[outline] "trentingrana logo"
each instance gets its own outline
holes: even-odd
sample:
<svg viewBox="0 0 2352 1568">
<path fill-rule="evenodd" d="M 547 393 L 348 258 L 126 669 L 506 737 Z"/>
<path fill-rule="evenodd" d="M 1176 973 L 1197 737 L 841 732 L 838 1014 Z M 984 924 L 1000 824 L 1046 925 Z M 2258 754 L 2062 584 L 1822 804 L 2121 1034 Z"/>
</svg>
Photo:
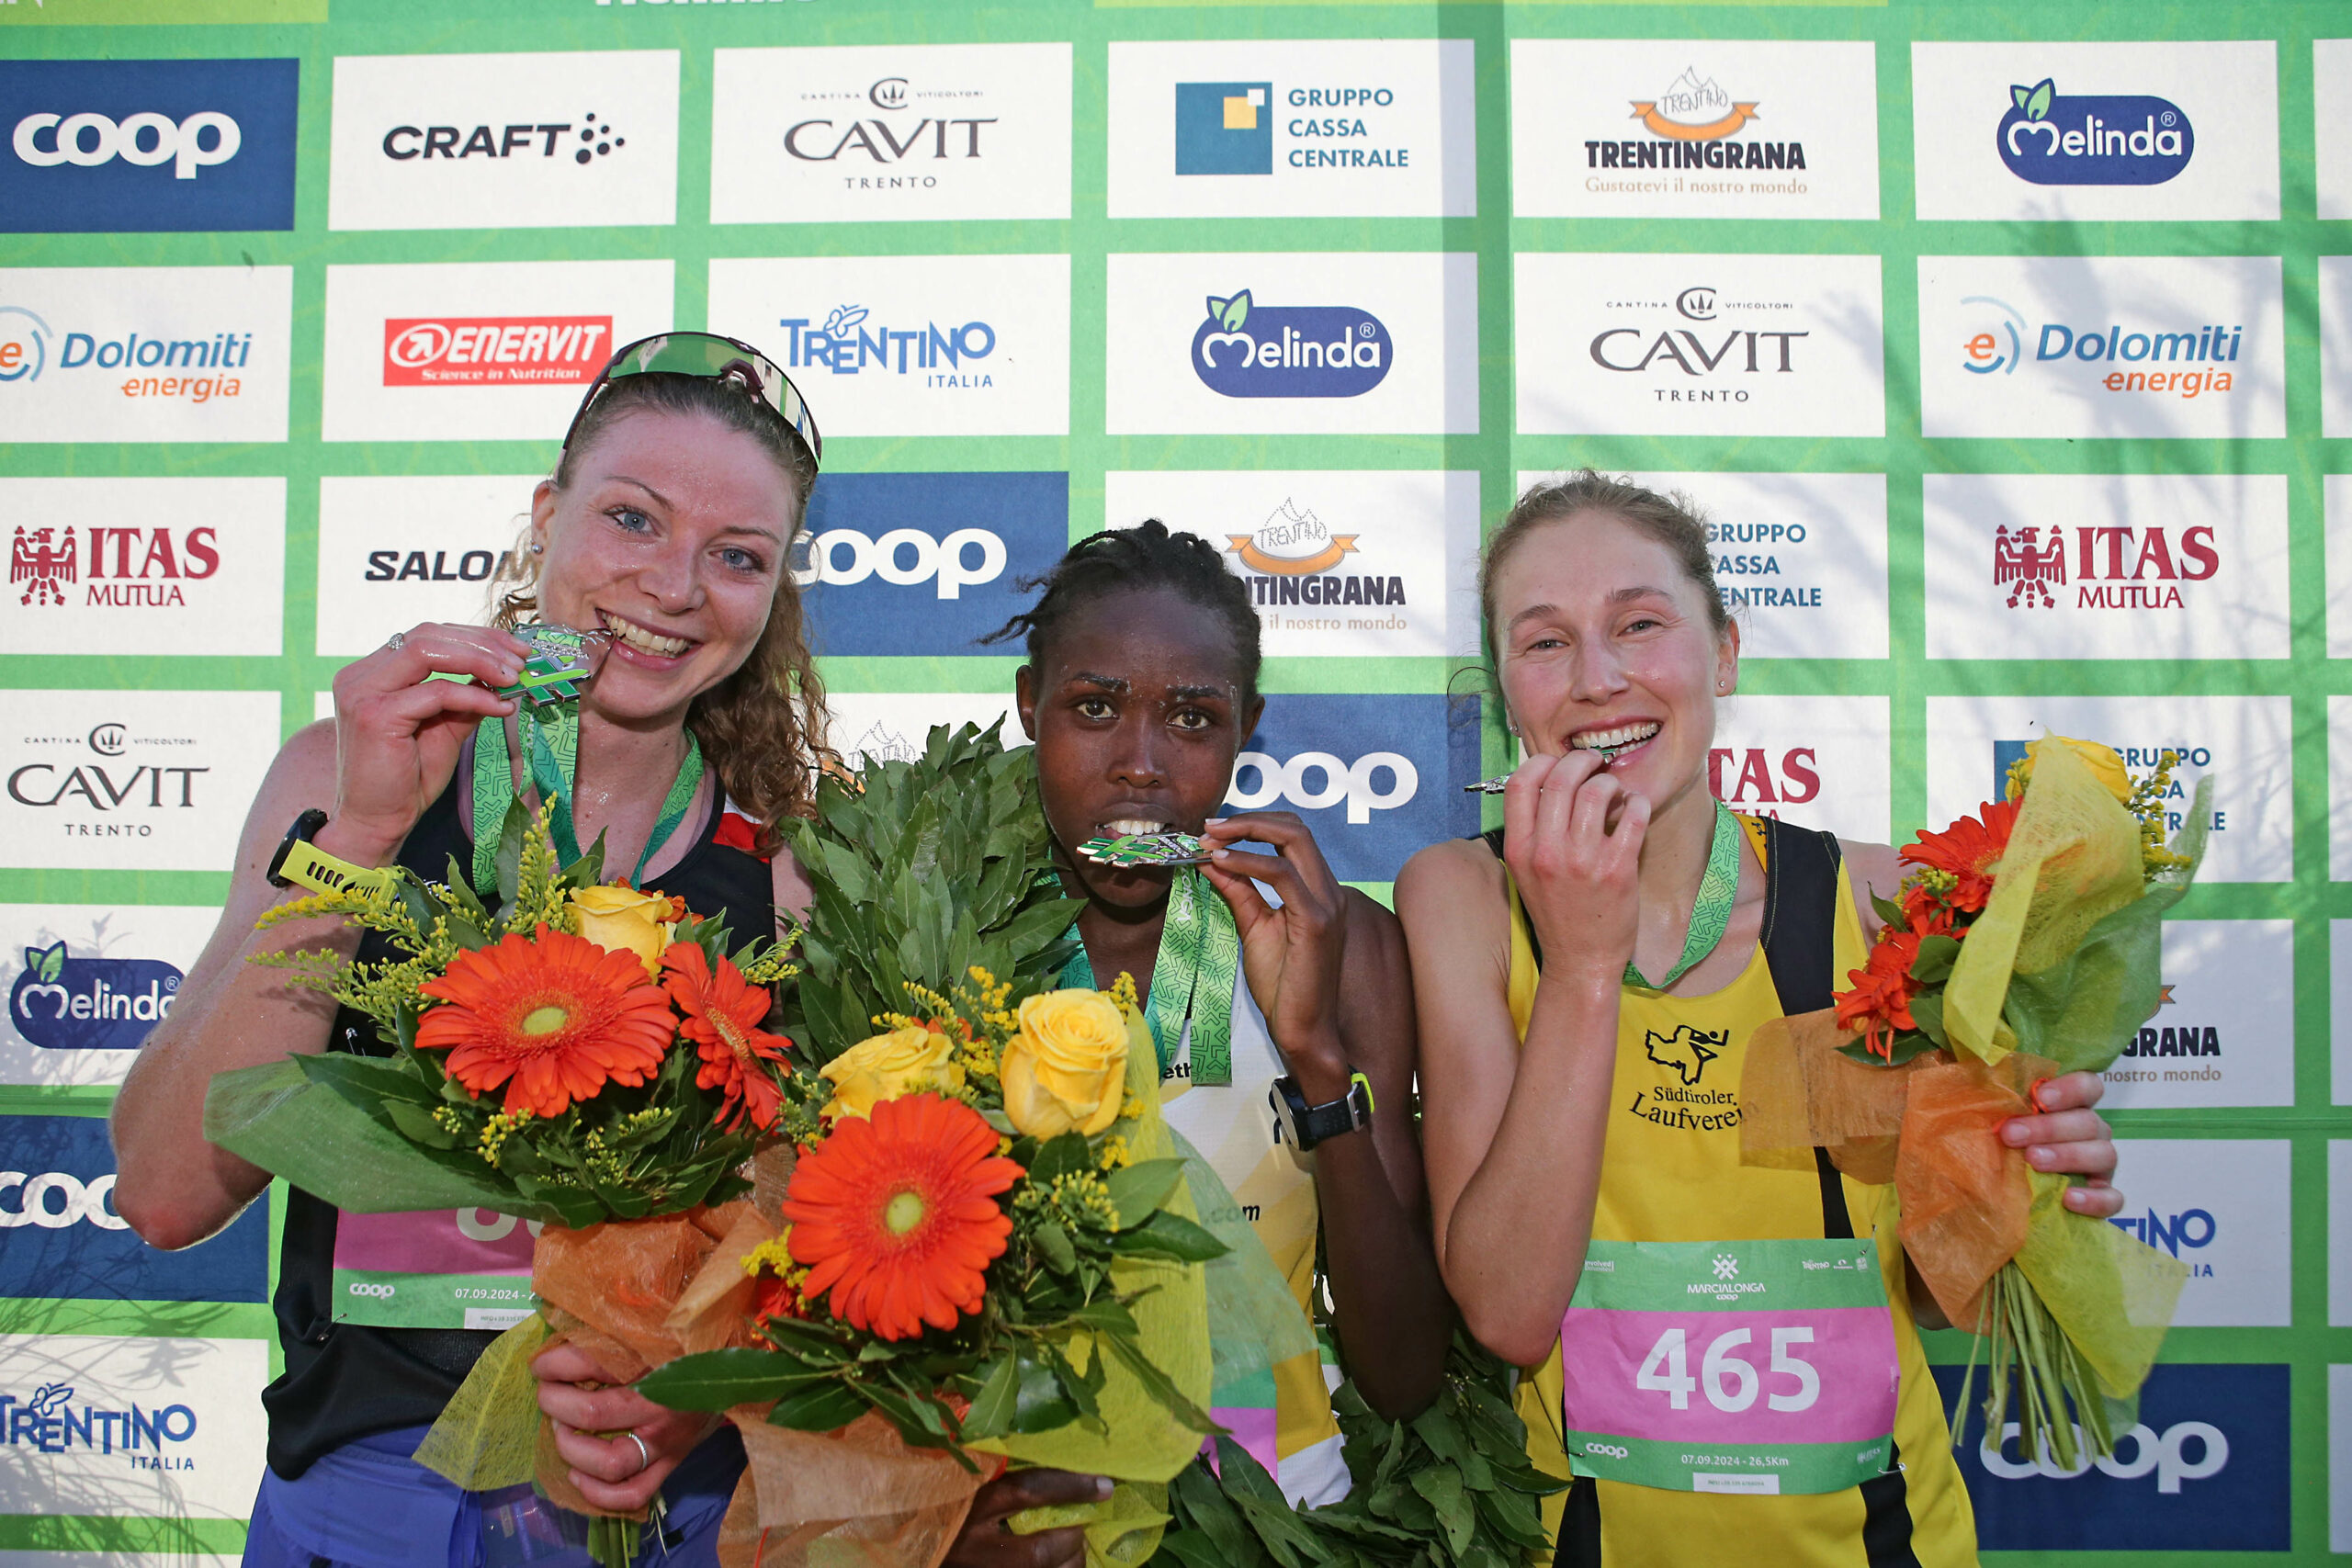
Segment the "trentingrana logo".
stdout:
<svg viewBox="0 0 2352 1568">
<path fill-rule="evenodd" d="M 1257 306 L 1246 288 L 1229 297 L 1208 297 L 1206 319 L 1198 326 L 1191 346 L 1192 364 L 1199 380 L 1221 396 L 1239 398 L 1338 398 L 1361 396 L 1384 381 L 1393 360 L 1393 344 L 1385 325 L 1369 312 L 1345 306 Z"/>
<path fill-rule="evenodd" d="M 1648 139 L 1594 139 L 1584 141 L 1589 168 L 1795 171 L 1808 168 L 1803 142 L 1735 139 L 1752 123 L 1760 121 L 1759 100 L 1736 100 L 1710 76 L 1701 77 L 1695 66 L 1687 66 L 1667 89 L 1652 97 L 1631 99 L 1632 118 L 1651 134 Z"/>
<path fill-rule="evenodd" d="M 1253 534 L 1227 535 L 1227 549 L 1244 569 L 1255 605 L 1403 605 L 1407 601 L 1402 576 L 1343 573 L 1337 570 L 1357 549 L 1362 534 L 1334 533 L 1314 511 L 1287 497 Z M 1348 629 L 1365 629 L 1351 621 Z M 1324 629 L 1340 629 L 1335 620 Z"/>
<path fill-rule="evenodd" d="M 2171 101 L 2154 96 L 2063 96 L 2047 76 L 2033 86 L 2011 85 L 2009 107 L 1996 127 L 1996 149 L 2004 165 L 2021 179 L 2041 186 L 2149 186 L 2169 182 L 2186 168 L 2195 153 L 2195 132 L 2186 113 Z"/>
</svg>

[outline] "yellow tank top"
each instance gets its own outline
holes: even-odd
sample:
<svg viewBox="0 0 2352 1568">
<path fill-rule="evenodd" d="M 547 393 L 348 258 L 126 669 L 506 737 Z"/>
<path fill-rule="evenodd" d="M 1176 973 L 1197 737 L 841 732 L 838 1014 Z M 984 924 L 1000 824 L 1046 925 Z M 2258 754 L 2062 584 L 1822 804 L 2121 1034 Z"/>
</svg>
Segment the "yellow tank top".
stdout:
<svg viewBox="0 0 2352 1568">
<path fill-rule="evenodd" d="M 1817 1237 L 1823 1234 L 1822 1190 L 1816 1174 L 1742 1166 L 1736 1109 L 1748 1034 L 1783 1011 L 1760 943 L 1739 976 L 1718 993 L 1690 998 L 1623 987 L 1611 1120 L 1592 1232 L 1595 1240 L 1666 1241 Z M 1856 1235 L 1874 1238 L 1894 1319 L 1902 1377 L 1894 1435 L 1903 1472 L 1902 1505 L 1909 1522 L 1905 1556 L 1880 1537 L 1903 1533 L 1883 1519 L 1866 1545 L 1863 1489 L 1812 1495 L 1738 1496 L 1675 1492 L 1604 1481 L 1579 1483 L 1595 1488 L 1604 1568 L 1676 1568 L 1694 1564 L 1766 1562 L 1776 1568 L 1880 1568 L 1880 1563 L 1949 1568 L 1977 1562 L 1973 1514 L 1951 1450 L 1949 1431 L 1911 1315 L 1893 1189 L 1844 1180 L 1844 1193 Z M 1554 1476 L 1570 1473 L 1561 1439 L 1563 1377 L 1557 1345 L 1547 1363 L 1521 1383 L 1517 1406 L 1529 1429 L 1530 1460 Z M 1511 950 L 1508 1001 L 1523 1041 L 1539 971 L 1517 888 L 1510 885 Z M 1841 976 L 1865 963 L 1865 942 L 1843 867 L 1836 884 L 1835 972 Z M 1546 1503 L 1545 1529 L 1556 1540 L 1567 1496 Z M 1753 824 L 1746 824 L 1759 858 L 1765 847 Z"/>
</svg>

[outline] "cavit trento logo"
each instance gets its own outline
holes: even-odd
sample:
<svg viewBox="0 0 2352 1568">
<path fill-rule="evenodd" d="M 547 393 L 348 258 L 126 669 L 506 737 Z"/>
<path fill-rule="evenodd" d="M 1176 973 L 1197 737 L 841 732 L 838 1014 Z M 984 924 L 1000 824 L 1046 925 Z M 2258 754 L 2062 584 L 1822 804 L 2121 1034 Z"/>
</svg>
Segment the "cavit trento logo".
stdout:
<svg viewBox="0 0 2352 1568">
<path fill-rule="evenodd" d="M 1393 344 L 1386 327 L 1369 312 L 1345 306 L 1274 307 L 1255 305 L 1246 288 L 1228 298 L 1208 297 L 1206 318 L 1196 331 L 1191 350 L 1193 370 L 1203 383 L 1222 396 L 1240 398 L 1340 398 L 1361 396 L 1384 381 L 1393 359 Z"/>
<path fill-rule="evenodd" d="M 494 130 L 487 122 L 467 130 L 457 126 L 397 126 L 387 131 L 380 144 L 385 156 L 396 162 L 447 160 L 460 162 L 478 155 L 495 160 L 531 156 L 535 141 L 540 159 L 553 159 L 565 152 L 575 164 L 587 165 L 627 145 L 626 139 L 614 133 L 613 126 L 589 111 L 580 122 L 507 123 Z"/>
<path fill-rule="evenodd" d="M 1710 285 L 1681 288 L 1669 302 L 1675 318 L 1703 324 L 1702 328 L 1641 325 L 1604 327 L 1589 344 L 1589 356 L 1600 368 L 1623 374 L 1664 375 L 1678 369 L 1686 378 L 1795 373 L 1795 342 L 1812 335 L 1806 329 L 1745 327 L 1735 321 L 1723 325 L 1720 342 L 1715 335 L 1719 316 L 1770 321 L 1784 320 L 1796 309 L 1792 301 L 1730 297 Z M 1751 395 L 1745 384 L 1727 387 L 1687 388 L 1676 385 L 1652 389 L 1657 401 L 1747 402 Z M 1653 310 L 1670 305 L 1665 299 L 1606 300 L 1606 309 Z"/>
<path fill-rule="evenodd" d="M 2007 605 L 2012 608 L 2054 608 L 2069 583 L 2070 541 L 2076 609 L 2185 609 L 2180 583 L 2202 583 L 2216 576 L 2222 561 L 2211 526 L 2197 525 L 2175 532 L 2160 525 L 2048 525 L 2046 542 L 2041 525 L 2025 525 L 2013 531 L 2003 523 L 1994 532 L 1992 570 L 1995 587 L 2008 586 Z"/>
<path fill-rule="evenodd" d="M 8 1001 L 10 1020 L 17 1033 L 36 1047 L 59 1050 L 133 1049 L 140 1045 L 152 1026 L 167 1015 L 183 979 L 182 971 L 168 963 L 152 959 L 70 956 L 62 941 L 47 948 L 25 948 L 25 967 L 11 989 Z"/>
<path fill-rule="evenodd" d="M 838 122 L 830 118 L 811 118 L 796 122 L 784 132 L 783 148 L 790 157 L 802 162 L 833 163 L 857 153 L 876 166 L 926 161 L 977 160 L 984 157 L 982 128 L 1000 123 L 995 116 L 954 116 L 953 105 L 984 96 L 972 88 L 917 88 L 902 76 L 888 76 L 872 83 L 864 96 L 867 104 L 885 114 L 903 114 L 927 102 L 947 112 L 925 115 L 910 127 L 879 118 Z"/>
<path fill-rule="evenodd" d="M 1401 576 L 1342 573 L 1336 570 L 1358 547 L 1359 534 L 1334 533 L 1313 510 L 1287 498 L 1254 534 L 1227 535 L 1227 549 L 1246 570 L 1254 604 L 1261 606 L 1297 604 L 1342 605 L 1403 605 L 1407 600 Z"/>
<path fill-rule="evenodd" d="M 2148 186 L 2168 182 L 2188 166 L 2195 152 L 2195 134 L 2187 114 L 2169 100 L 2149 95 L 2062 96 L 2050 77 L 2031 86 L 2011 85 L 2011 105 L 1996 129 L 1996 147 L 2003 164 L 2018 177 L 2042 186 Z"/>
<path fill-rule="evenodd" d="M 1802 142 L 1734 139 L 1752 122 L 1760 121 L 1759 100 L 1736 100 L 1711 77 L 1700 78 L 1695 67 L 1688 67 L 1666 90 L 1652 98 L 1631 99 L 1632 117 L 1649 133 L 1649 139 L 1586 140 L 1588 168 L 1801 170 L 1808 168 Z"/>
<path fill-rule="evenodd" d="M 131 114 L 119 122 L 104 114 L 85 112 L 63 117 L 54 113 L 28 114 L 15 124 L 11 148 L 19 161 L 36 167 L 105 165 L 119 158 L 126 164 L 146 167 L 170 166 L 176 180 L 195 180 L 201 169 L 224 164 L 236 157 L 243 139 L 238 122 L 224 112 L 200 111 L 178 119 L 155 112 Z"/>
<path fill-rule="evenodd" d="M 784 318 L 777 323 L 787 330 L 787 363 L 792 368 L 821 367 L 836 376 L 866 372 L 903 376 L 922 372 L 926 388 L 978 389 L 993 387 L 992 373 L 979 365 L 992 355 L 999 340 L 991 324 L 978 319 L 950 326 L 928 320 L 919 324 L 876 321 L 864 304 L 835 305 L 820 326 L 809 318 Z"/>
<path fill-rule="evenodd" d="M 2244 325 L 2209 322 L 2030 322 L 2023 311 L 1993 296 L 1968 296 L 1959 301 L 1977 321 L 1963 332 L 1962 369 L 1979 377 L 2013 376 L 2024 362 L 2068 370 L 2074 365 L 2116 367 L 2095 374 L 2094 385 L 2111 392 L 2172 393 L 2184 399 L 2233 390 L 2234 372 L 2226 367 L 2237 361 L 2244 336 Z"/>
</svg>

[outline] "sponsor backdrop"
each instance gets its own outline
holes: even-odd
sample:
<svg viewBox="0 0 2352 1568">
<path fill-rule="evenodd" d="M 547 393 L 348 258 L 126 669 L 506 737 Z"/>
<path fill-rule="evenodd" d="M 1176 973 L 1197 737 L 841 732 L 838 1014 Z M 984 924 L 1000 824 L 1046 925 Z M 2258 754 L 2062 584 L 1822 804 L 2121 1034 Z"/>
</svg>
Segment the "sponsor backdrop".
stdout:
<svg viewBox="0 0 2352 1568">
<path fill-rule="evenodd" d="M 324 711 L 336 667 L 419 619 L 478 617 L 579 392 L 616 344 L 672 325 L 743 335 L 791 367 L 831 441 L 797 561 L 844 752 L 906 756 L 932 724 L 1006 714 L 1015 659 L 983 637 L 1073 537 L 1159 515 L 1224 550 L 1264 618 L 1269 705 L 1228 799 L 1306 815 L 1342 875 L 1381 896 L 1417 846 L 1481 826 L 1461 784 L 1510 761 L 1494 708 L 1476 700 L 1476 547 L 1526 482 L 1587 462 L 1687 491 L 1704 508 L 1747 658 L 1709 773 L 1734 805 L 1880 840 L 1973 807 L 2046 728 L 2095 737 L 2216 783 L 2208 876 L 2165 932 L 2165 999 L 2109 1076 L 2131 1233 L 2192 1266 L 2178 1325 L 2120 1454 L 2075 1472 L 1969 1425 L 1962 1453 L 1992 1560 L 2115 1564 L 2145 1549 L 2315 1560 L 2351 1543 L 2352 985 L 2352 17 L 2322 0 L 1727 5 L 913 0 L 0 0 L 0 513 L 12 563 L 0 650 L 0 1562 L 214 1560 L 238 1550 L 259 1463 L 277 1201 L 183 1255 L 147 1250 L 117 1216 L 103 1117 L 136 1046 L 172 1004 L 224 894 L 243 813 L 277 743 Z M 1956 1392 L 1964 1339 L 1932 1341 Z"/>
</svg>

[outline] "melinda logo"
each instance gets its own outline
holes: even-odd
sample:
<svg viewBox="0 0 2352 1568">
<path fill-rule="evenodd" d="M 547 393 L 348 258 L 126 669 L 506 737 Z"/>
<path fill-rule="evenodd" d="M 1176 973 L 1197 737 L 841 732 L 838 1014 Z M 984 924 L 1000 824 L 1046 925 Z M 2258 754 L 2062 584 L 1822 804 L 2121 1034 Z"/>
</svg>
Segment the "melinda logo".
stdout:
<svg viewBox="0 0 2352 1568">
<path fill-rule="evenodd" d="M 8 1005 L 13 1025 L 25 1041 L 43 1049 L 132 1049 L 139 1046 L 153 1025 L 167 1015 L 184 976 L 177 967 L 156 959 L 72 957 L 62 941 L 48 949 L 25 949 L 26 965 L 10 992 Z"/>
<path fill-rule="evenodd" d="M 1207 318 L 1197 330 L 1192 346 L 1193 369 L 1203 383 L 1222 396 L 1242 398 L 1337 398 L 1359 396 L 1379 385 L 1387 374 L 1394 348 L 1385 325 L 1365 311 L 1343 306 L 1258 307 L 1246 288 L 1229 298 L 1208 297 Z"/>
<path fill-rule="evenodd" d="M 594 380 L 612 345 L 612 318 L 602 316 L 394 319 L 385 321 L 384 386 L 585 384 Z"/>
<path fill-rule="evenodd" d="M 2168 182 L 2187 167 L 2196 150 L 2193 128 L 2185 113 L 2166 99 L 2151 96 L 2066 96 L 2056 94 L 2052 78 L 2031 86 L 2011 85 L 2011 107 L 1997 127 L 1996 147 L 2003 164 L 2023 180 L 2044 186 L 2147 186 Z"/>
</svg>

